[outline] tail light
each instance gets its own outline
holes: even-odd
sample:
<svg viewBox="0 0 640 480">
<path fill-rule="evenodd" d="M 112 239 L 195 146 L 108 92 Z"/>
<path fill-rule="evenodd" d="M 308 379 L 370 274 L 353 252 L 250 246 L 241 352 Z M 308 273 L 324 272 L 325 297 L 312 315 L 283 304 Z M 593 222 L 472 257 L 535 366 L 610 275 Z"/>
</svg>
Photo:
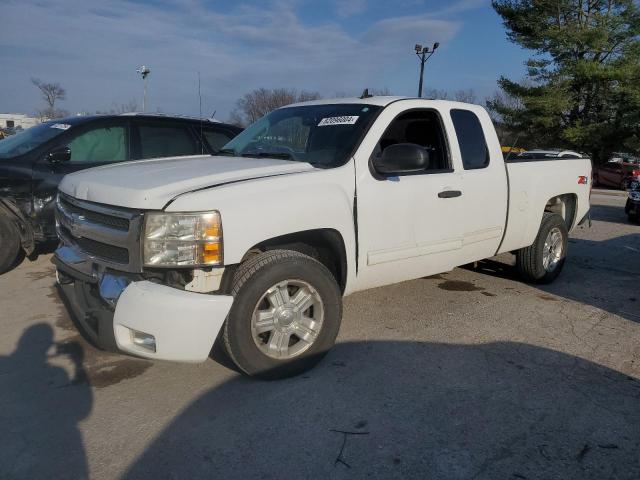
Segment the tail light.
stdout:
<svg viewBox="0 0 640 480">
<path fill-rule="evenodd" d="M 635 177 L 640 177 L 640 170 L 633 170 L 632 172 L 632 176 Z"/>
</svg>

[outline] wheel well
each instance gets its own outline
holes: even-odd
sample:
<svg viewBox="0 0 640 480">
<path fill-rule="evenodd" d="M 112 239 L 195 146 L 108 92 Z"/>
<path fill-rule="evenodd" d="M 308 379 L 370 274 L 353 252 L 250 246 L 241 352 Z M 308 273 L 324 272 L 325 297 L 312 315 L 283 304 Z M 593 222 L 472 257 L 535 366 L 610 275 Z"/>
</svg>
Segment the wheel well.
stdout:
<svg viewBox="0 0 640 480">
<path fill-rule="evenodd" d="M 577 196 L 574 194 L 563 194 L 551 198 L 547 203 L 544 210 L 545 212 L 558 213 L 564 220 L 568 230 L 571 230 L 575 221 L 575 217 L 577 212 Z"/>
<path fill-rule="evenodd" d="M 332 273 L 342 292 L 346 289 L 347 267 L 346 252 L 343 239 L 338 231 L 331 229 L 317 229 L 289 234 L 269 239 L 259 243 L 248 250 L 243 257 L 243 262 L 252 256 L 270 250 L 283 249 L 296 251 L 309 256 L 319 261 Z"/>
<path fill-rule="evenodd" d="M 35 242 L 33 230 L 30 224 L 26 219 L 21 211 L 14 203 L 7 199 L 0 199 L 0 216 L 3 216 L 13 223 L 20 237 L 21 247 L 29 255 L 35 250 Z"/>
</svg>

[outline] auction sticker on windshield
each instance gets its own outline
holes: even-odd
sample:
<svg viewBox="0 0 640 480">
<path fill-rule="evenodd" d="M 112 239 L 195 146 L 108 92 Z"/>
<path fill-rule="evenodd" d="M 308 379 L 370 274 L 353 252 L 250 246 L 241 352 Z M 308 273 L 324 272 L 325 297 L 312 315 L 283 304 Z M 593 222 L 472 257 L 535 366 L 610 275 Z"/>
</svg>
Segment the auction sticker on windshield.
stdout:
<svg viewBox="0 0 640 480">
<path fill-rule="evenodd" d="M 318 127 L 326 126 L 341 125 L 354 125 L 358 120 L 360 116 L 341 116 L 337 117 L 333 117 L 323 118 L 318 125 Z"/>
</svg>

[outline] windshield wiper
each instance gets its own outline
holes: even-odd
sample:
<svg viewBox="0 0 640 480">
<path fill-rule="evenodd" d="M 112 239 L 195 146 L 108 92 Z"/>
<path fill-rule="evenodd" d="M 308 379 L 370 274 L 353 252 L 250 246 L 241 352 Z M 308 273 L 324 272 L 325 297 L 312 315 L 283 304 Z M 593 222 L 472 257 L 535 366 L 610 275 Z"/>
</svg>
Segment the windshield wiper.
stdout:
<svg viewBox="0 0 640 480">
<path fill-rule="evenodd" d="M 288 160 L 294 160 L 291 154 L 283 152 L 258 152 L 254 153 L 244 153 L 241 155 L 242 157 L 265 158 L 270 158 Z"/>
</svg>

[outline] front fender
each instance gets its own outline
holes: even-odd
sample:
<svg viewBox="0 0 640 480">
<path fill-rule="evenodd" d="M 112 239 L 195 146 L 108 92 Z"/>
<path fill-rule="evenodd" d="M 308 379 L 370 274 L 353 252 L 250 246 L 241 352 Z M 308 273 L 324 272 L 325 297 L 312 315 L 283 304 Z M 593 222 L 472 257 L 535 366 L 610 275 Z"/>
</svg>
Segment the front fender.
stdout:
<svg viewBox="0 0 640 480">
<path fill-rule="evenodd" d="M 330 170 L 316 170 L 287 176 L 258 179 L 214 188 L 179 196 L 166 210 L 176 212 L 219 210 L 222 221 L 224 244 L 224 264 L 229 265 L 240 263 L 246 252 L 255 245 L 276 237 L 299 232 L 318 229 L 332 229 L 340 233 L 344 242 L 347 264 L 347 291 L 355 268 L 355 233 L 353 209 L 354 194 L 352 165 L 348 164 L 343 167 Z"/>
</svg>

